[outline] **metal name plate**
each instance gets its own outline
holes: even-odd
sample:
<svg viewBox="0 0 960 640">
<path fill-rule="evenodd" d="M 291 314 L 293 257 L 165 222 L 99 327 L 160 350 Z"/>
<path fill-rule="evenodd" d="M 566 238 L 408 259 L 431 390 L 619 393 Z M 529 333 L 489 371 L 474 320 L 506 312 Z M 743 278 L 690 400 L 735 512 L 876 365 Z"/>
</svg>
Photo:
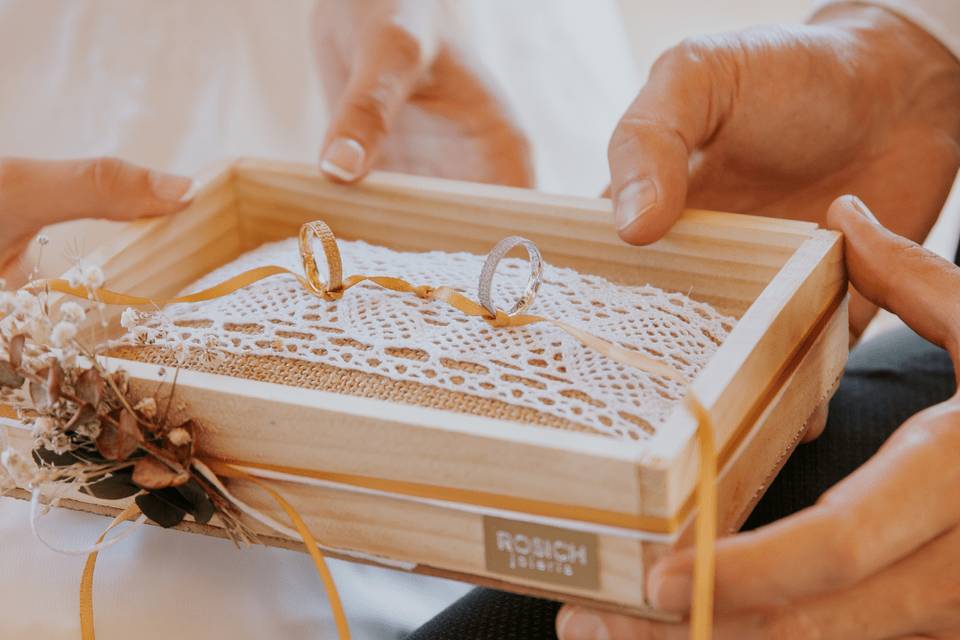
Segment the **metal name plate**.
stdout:
<svg viewBox="0 0 960 640">
<path fill-rule="evenodd" d="M 485 562 L 488 571 L 505 576 L 514 576 L 536 581 L 591 590 L 599 590 L 599 563 L 597 555 L 598 543 L 596 535 L 549 526 L 484 516 Z"/>
</svg>

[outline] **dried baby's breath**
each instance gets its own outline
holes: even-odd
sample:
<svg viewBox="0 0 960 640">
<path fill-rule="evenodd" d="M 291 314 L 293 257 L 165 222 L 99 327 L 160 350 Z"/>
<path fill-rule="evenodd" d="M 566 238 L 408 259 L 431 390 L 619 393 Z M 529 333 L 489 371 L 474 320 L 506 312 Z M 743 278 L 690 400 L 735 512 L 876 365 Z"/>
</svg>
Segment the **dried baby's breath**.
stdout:
<svg viewBox="0 0 960 640">
<path fill-rule="evenodd" d="M 32 459 L 8 445 L 0 454 L 0 494 L 15 486 L 34 489 L 45 483 L 68 485 L 107 500 L 135 497 L 144 515 L 164 526 L 176 526 L 188 513 L 203 524 L 218 512 L 234 540 L 249 541 L 253 536 L 226 498 L 192 469 L 196 426 L 191 420 L 175 426 L 166 424 L 174 404 L 172 389 L 164 411 L 159 411 L 156 397 L 131 398 L 126 373 L 106 370 L 97 358 L 104 345 L 86 347 L 78 342 L 80 324 L 87 318 L 83 306 L 69 300 L 53 312 L 45 289 L 12 291 L 0 291 L 0 403 L 13 407 L 33 435 Z M 102 269 L 77 263 L 66 277 L 71 285 L 87 289 L 102 319 L 104 304 L 95 298 L 105 279 Z M 153 341 L 157 333 L 173 332 L 172 325 L 153 332 L 139 325 L 148 315 L 128 308 L 120 322 L 144 341 Z M 200 348 L 216 354 L 218 345 L 217 336 L 210 336 Z M 194 346 L 182 341 L 178 346 L 184 357 Z M 180 498 L 160 497 L 160 491 L 174 491 Z"/>
<path fill-rule="evenodd" d="M 81 306 L 75 302 L 70 301 L 63 304 L 60 309 L 60 317 L 62 321 L 78 324 L 82 322 L 85 316 L 85 312 Z"/>
<path fill-rule="evenodd" d="M 178 447 L 188 445 L 192 439 L 190 432 L 183 428 L 179 427 L 172 430 L 168 433 L 168 439 L 173 445 Z"/>
<path fill-rule="evenodd" d="M 140 400 L 133 408 L 149 420 L 153 420 L 157 415 L 158 410 L 157 403 L 155 398 L 150 397 Z"/>
</svg>

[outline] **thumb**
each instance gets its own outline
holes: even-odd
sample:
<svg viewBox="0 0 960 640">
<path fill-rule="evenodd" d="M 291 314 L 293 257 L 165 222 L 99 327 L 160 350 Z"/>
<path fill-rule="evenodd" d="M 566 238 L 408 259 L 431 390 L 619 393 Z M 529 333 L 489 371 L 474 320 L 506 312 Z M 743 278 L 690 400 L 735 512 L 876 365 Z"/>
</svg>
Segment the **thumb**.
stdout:
<svg viewBox="0 0 960 640">
<path fill-rule="evenodd" d="M 396 21 L 387 21 L 371 31 L 360 51 L 344 93 L 332 119 L 321 153 L 321 171 L 337 181 L 354 182 L 368 173 L 384 140 L 389 133 L 401 108 L 405 105 L 425 70 L 429 67 L 435 47 L 430 35 L 420 36 L 402 26 Z"/>
<path fill-rule="evenodd" d="M 846 263 L 851 283 L 867 299 L 897 315 L 916 332 L 928 340 L 947 349 L 956 357 L 960 322 L 960 268 L 917 244 L 886 229 L 859 198 L 847 195 L 835 200 L 827 212 L 827 227 L 843 233 Z"/>
<path fill-rule="evenodd" d="M 668 51 L 659 58 L 652 69 L 649 79 L 618 124 L 608 148 L 611 177 L 611 191 L 618 233 L 624 240 L 633 244 L 647 244 L 663 236 L 684 209 L 687 193 L 690 154 L 708 139 L 717 128 L 723 111 L 721 98 L 730 94 L 727 76 L 714 70 L 716 55 L 708 46 L 689 41 Z"/>
<path fill-rule="evenodd" d="M 15 215 L 37 228 L 58 222 L 80 218 L 95 217 L 119 220 L 128 220 L 149 215 L 165 215 L 184 209 L 189 203 L 187 195 L 192 184 L 191 179 L 146 169 L 115 158 L 104 157 L 78 160 L 42 160 L 19 158 L 0 159 L 0 215 L 5 217 Z"/>
</svg>

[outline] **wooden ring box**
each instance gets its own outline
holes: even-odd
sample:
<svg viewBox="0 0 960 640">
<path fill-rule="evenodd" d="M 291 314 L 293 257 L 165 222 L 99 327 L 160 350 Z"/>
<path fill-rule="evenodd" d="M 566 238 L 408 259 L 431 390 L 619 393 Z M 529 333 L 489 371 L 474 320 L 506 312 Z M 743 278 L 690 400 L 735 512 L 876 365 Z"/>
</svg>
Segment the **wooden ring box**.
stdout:
<svg viewBox="0 0 960 640">
<path fill-rule="evenodd" d="M 227 163 L 205 180 L 191 207 L 177 216 L 128 224 L 106 237 L 85 261 L 103 266 L 111 290 L 158 298 L 170 297 L 204 274 L 265 242 L 296 236 L 302 223 L 323 218 L 341 238 L 355 238 L 401 250 L 487 252 L 502 237 L 517 234 L 535 241 L 547 262 L 629 284 L 649 284 L 686 293 L 738 318 L 739 322 L 691 386 L 715 421 L 719 459 L 719 521 L 721 533 L 736 531 L 811 422 L 821 416 L 845 366 L 849 346 L 841 236 L 806 222 L 688 210 L 663 240 L 646 247 L 627 246 L 614 234 L 609 200 L 551 196 L 532 191 L 391 174 L 374 174 L 357 186 L 336 185 L 321 178 L 314 167 L 243 159 Z M 333 555 L 548 597 L 652 615 L 644 595 L 644 571 L 673 544 L 690 542 L 694 486 L 698 461 L 694 420 L 681 406 L 644 446 L 634 448 L 607 437 L 495 420 L 458 413 L 183 370 L 176 390 L 194 418 L 212 427 L 200 442 L 203 452 L 218 457 L 427 484 L 614 511 L 660 523 L 673 523 L 674 533 L 660 531 L 639 540 L 598 529 L 589 536 L 588 574 L 548 575 L 533 566 L 518 571 L 496 546 L 497 527 L 510 529 L 510 519 L 382 495 L 280 482 L 275 485 L 298 509 L 322 545 L 347 552 Z M 260 490 L 239 480 L 229 484 L 237 496 L 283 522 L 284 516 Z M 134 382 L 155 389 L 162 372 L 156 365 L 121 360 Z M 64 506 L 111 515 L 117 506 L 75 493 Z M 264 531 L 263 540 L 272 545 L 302 549 L 301 543 Z M 219 527 L 185 522 L 180 528 L 223 536 Z M 10 428 L 15 440 L 29 449 L 29 433 Z M 116 320 L 123 308 L 110 308 L 111 330 L 120 331 Z"/>
</svg>

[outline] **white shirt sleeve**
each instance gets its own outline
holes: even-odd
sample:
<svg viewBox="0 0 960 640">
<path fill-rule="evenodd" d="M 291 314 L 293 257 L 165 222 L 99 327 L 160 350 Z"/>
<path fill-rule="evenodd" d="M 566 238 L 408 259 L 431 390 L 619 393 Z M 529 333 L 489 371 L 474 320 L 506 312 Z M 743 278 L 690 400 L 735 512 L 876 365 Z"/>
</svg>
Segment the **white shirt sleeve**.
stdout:
<svg viewBox="0 0 960 640">
<path fill-rule="evenodd" d="M 897 13 L 922 28 L 935 37 L 957 57 L 960 58 L 960 0 L 869 0 L 860 3 L 880 6 Z M 850 0 L 817 0 L 816 8 L 839 3 Z"/>
</svg>

